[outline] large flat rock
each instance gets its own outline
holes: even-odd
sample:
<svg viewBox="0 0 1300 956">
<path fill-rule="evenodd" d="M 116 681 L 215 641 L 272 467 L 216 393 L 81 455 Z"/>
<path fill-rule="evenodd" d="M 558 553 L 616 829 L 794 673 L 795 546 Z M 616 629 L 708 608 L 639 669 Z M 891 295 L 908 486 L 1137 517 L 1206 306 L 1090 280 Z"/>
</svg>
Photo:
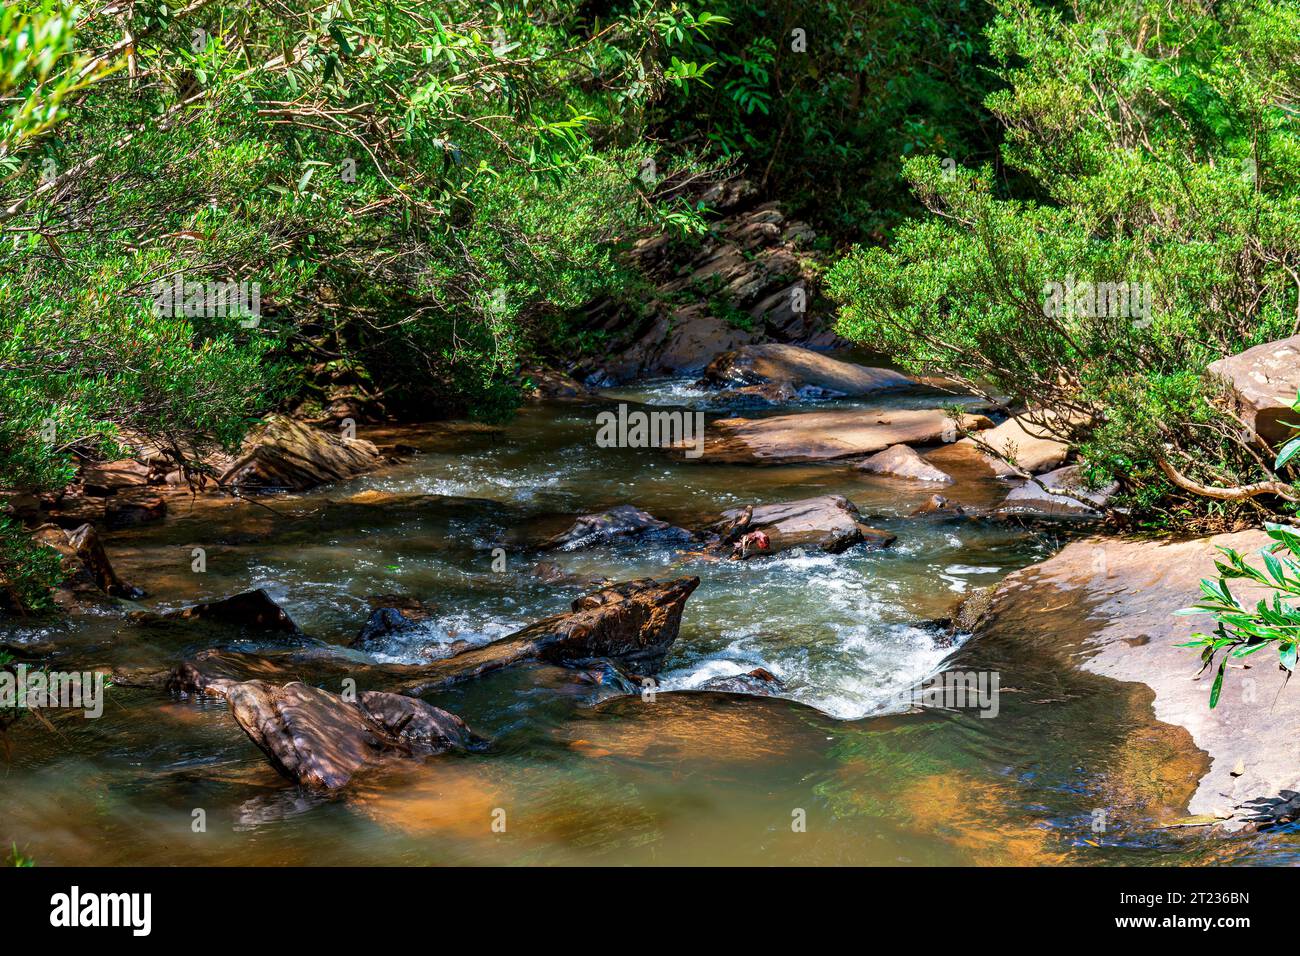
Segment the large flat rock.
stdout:
<svg viewBox="0 0 1300 956">
<path fill-rule="evenodd" d="M 1266 650 L 1230 665 L 1217 708 L 1208 707 L 1212 672 L 1197 679 L 1199 660 L 1195 650 L 1174 646 L 1188 641 L 1193 632 L 1211 630 L 1213 618 L 1175 616 L 1175 612 L 1199 602 L 1201 577 L 1216 577 L 1214 562 L 1220 546 L 1251 554 L 1270 542 L 1263 532 L 1249 531 L 1175 543 L 1158 543 L 1093 537 L 1072 543 L 1051 559 L 1009 575 L 996 590 L 977 635 L 1001 627 L 1025 629 L 1038 622 L 1053 629 L 1052 644 L 1073 648 L 1072 659 L 1081 669 L 1121 681 L 1144 683 L 1154 691 L 1154 712 L 1159 721 L 1183 727 L 1212 761 L 1189 804 L 1191 814 L 1231 816 L 1229 827 L 1262 817 L 1283 816 L 1285 804 L 1300 793 L 1300 685 L 1286 686 L 1275 655 Z M 1234 581 L 1233 592 L 1247 604 L 1260 595 Z"/>
<path fill-rule="evenodd" d="M 893 370 L 867 367 L 839 360 L 809 349 L 787 344 L 767 343 L 747 346 L 720 354 L 705 368 L 702 378 L 704 383 L 718 387 L 740 387 L 762 385 L 783 385 L 798 391 L 811 389 L 828 395 L 857 396 L 912 386 L 916 383 L 907 376 Z"/>
<path fill-rule="evenodd" d="M 735 418 L 716 421 L 707 428 L 702 461 L 772 464 L 825 460 L 871 454 L 896 444 L 929 443 L 952 440 L 956 434 L 955 423 L 943 409 L 899 409 L 893 410 L 842 409 L 753 419 Z M 984 416 L 967 414 L 962 417 L 961 427 L 967 430 L 989 428 L 993 423 Z"/>
<path fill-rule="evenodd" d="M 1300 334 L 1288 338 L 1259 345 L 1233 356 L 1226 357 L 1210 364 L 1207 370 L 1229 383 L 1237 403 L 1240 417 L 1269 443 L 1276 446 L 1288 440 L 1295 432 L 1283 422 L 1300 422 L 1300 415 L 1289 409 L 1300 388 Z"/>
</svg>

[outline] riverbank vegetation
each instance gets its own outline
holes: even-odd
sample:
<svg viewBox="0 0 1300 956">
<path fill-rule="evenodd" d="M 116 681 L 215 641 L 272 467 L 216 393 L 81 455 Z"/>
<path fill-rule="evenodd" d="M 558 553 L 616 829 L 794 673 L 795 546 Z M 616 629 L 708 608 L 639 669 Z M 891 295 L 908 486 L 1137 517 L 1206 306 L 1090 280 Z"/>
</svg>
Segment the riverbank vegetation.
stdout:
<svg viewBox="0 0 1300 956">
<path fill-rule="evenodd" d="M 1010 196 L 990 167 L 947 166 L 936 154 L 906 160 L 902 174 L 930 212 L 901 228 L 889 246 L 861 247 L 840 262 L 830 278 L 846 335 L 874 343 L 919 371 L 944 373 L 1008 406 L 1046 409 L 1063 423 L 1098 485 L 1117 480 L 1134 520 L 1147 527 L 1218 529 L 1262 514 L 1293 513 L 1292 466 L 1275 468 L 1270 448 L 1229 410 L 1222 388 L 1204 370 L 1211 361 L 1300 331 L 1300 231 L 1295 97 L 1300 90 L 1299 12 L 1294 6 L 1249 2 L 1224 4 L 1086 3 L 1079 18 L 1026 0 L 1003 0 L 988 35 L 1005 86 L 985 100 L 1005 129 L 1003 161 L 1031 181 L 1033 190 Z"/>
</svg>

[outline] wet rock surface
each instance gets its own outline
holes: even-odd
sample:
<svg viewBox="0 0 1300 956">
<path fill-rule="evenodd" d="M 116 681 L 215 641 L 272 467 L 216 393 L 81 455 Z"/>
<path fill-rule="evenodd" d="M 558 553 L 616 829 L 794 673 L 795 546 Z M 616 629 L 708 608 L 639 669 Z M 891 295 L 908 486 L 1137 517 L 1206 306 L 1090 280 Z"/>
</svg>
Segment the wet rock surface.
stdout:
<svg viewBox="0 0 1300 956">
<path fill-rule="evenodd" d="M 857 544 L 864 543 L 874 547 L 884 547 L 896 540 L 894 534 L 870 527 L 864 522 L 859 511 L 847 498 L 837 495 L 827 495 L 790 502 L 753 506 L 745 530 L 765 532 L 771 542 L 768 552 L 773 554 L 797 548 L 819 550 L 831 553 L 840 553 Z M 723 513 L 718 530 L 728 527 L 742 516 L 742 509 L 732 509 Z"/>
<path fill-rule="evenodd" d="M 685 601 L 699 584 L 699 577 L 686 577 L 662 582 L 646 578 L 612 585 L 576 599 L 570 612 L 553 615 L 497 641 L 419 668 L 420 679 L 406 689 L 413 694 L 447 686 L 525 661 L 539 660 L 554 664 L 575 665 L 606 657 L 639 673 L 652 674 L 659 669 L 668 650 L 677 637 Z"/>
<path fill-rule="evenodd" d="M 842 409 L 753 419 L 739 418 L 718 420 L 707 427 L 702 461 L 766 464 L 828 460 L 874 453 L 896 444 L 933 443 L 956 438 L 956 424 L 943 409 Z M 962 417 L 961 427 L 971 430 L 991 427 L 992 422 L 983 416 L 967 414 Z"/>
<path fill-rule="evenodd" d="M 369 441 L 340 437 L 287 417 L 277 415 L 269 417 L 263 429 L 247 441 L 238 458 L 225 469 L 221 477 L 222 485 L 263 489 L 302 490 L 326 483 L 353 477 L 378 467 L 384 461 L 376 446 Z"/>
<path fill-rule="evenodd" d="M 614 506 L 603 512 L 579 517 L 569 529 L 546 540 L 542 545 L 543 550 L 557 549 L 570 550 L 605 542 L 618 538 L 630 538 L 649 536 L 686 541 L 690 539 L 690 532 L 677 528 L 630 504 Z"/>
<path fill-rule="evenodd" d="M 893 370 L 867 367 L 843 361 L 809 349 L 783 343 L 766 343 L 747 346 L 718 355 L 705 369 L 701 381 L 702 386 L 720 388 L 752 386 L 770 386 L 821 397 L 842 396 L 859 396 L 910 387 L 916 384 L 912 379 Z"/>
<path fill-rule="evenodd" d="M 298 635 L 302 632 L 285 611 L 262 589 L 256 589 L 216 601 L 199 604 L 163 615 L 165 619 L 183 621 L 209 621 L 236 627 L 275 631 Z"/>
<path fill-rule="evenodd" d="M 1116 482 L 1097 489 L 1088 488 L 1079 465 L 1070 465 L 1046 473 L 1012 490 L 997 511 L 1003 514 L 1019 513 L 1041 515 L 1093 518 L 1100 517 L 1108 501 L 1118 488 Z"/>
<path fill-rule="evenodd" d="M 864 460 L 854 467 L 859 471 L 903 479 L 942 484 L 953 483 L 953 478 L 945 472 L 928 462 L 912 448 L 906 445 L 898 444 L 889 447 Z"/>
<path fill-rule="evenodd" d="M 745 673 L 722 677 L 714 677 L 700 684 L 696 690 L 737 694 L 753 696 L 780 696 L 784 688 L 784 683 L 768 670 L 759 667 Z"/>
<path fill-rule="evenodd" d="M 1230 828 L 1285 819 L 1288 805 L 1300 790 L 1300 763 L 1295 757 L 1294 727 L 1300 720 L 1300 695 L 1265 651 L 1244 660 L 1248 668 L 1230 668 L 1217 708 L 1211 709 L 1208 701 L 1213 673 L 1198 676 L 1199 662 L 1196 652 L 1175 646 L 1188 641 L 1192 632 L 1211 627 L 1211 619 L 1175 615 L 1200 600 L 1200 579 L 1214 576 L 1218 547 L 1229 547 L 1248 554 L 1270 543 L 1264 532 L 1250 531 L 1180 542 L 1155 542 L 1095 537 L 1073 542 L 1050 559 L 1009 575 L 995 590 L 979 622 L 974 641 L 991 639 L 1042 620 L 1043 607 L 1054 609 L 1052 645 L 1077 649 L 1069 658 L 1076 667 L 1117 680 L 1142 683 L 1153 689 L 1155 718 L 1187 729 L 1195 743 L 1213 759 L 1189 803 L 1190 814 L 1216 816 Z M 1258 590 L 1234 583 L 1234 593 L 1248 606 L 1260 596 Z"/>
<path fill-rule="evenodd" d="M 278 685 L 256 680 L 243 682 L 207 681 L 201 690 L 226 697 L 237 723 L 283 775 L 305 786 L 317 789 L 336 789 L 347 785 L 358 771 L 387 759 L 437 755 L 454 750 L 480 750 L 487 743 L 472 732 L 459 717 L 417 699 L 381 692 L 363 692 L 353 703 L 332 692 L 298 682 Z"/>
</svg>

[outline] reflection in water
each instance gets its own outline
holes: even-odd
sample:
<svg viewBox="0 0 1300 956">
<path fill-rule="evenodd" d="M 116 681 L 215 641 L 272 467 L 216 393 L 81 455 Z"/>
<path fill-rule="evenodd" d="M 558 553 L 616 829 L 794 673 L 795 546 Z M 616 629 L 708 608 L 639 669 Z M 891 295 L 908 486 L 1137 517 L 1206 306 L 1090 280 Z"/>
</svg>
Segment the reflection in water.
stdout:
<svg viewBox="0 0 1300 956">
<path fill-rule="evenodd" d="M 343 795 L 307 795 L 278 776 L 238 728 L 221 700 L 172 700 L 152 691 L 115 687 L 98 722 L 57 715 L 55 734 L 26 719 L 12 729 L 13 758 L 0 783 L 0 835 L 43 863 L 904 863 L 908 864 L 1181 863 L 1291 859 L 1291 835 L 1216 840 L 1155 827 L 1181 815 L 1204 759 L 1183 732 L 1155 723 L 1140 688 L 1076 672 L 1052 646 L 1082 639 L 1053 631 L 1051 611 L 1015 632 L 950 646 L 928 622 L 947 615 L 957 599 L 1053 552 L 1060 541 L 1010 526 L 906 518 L 933 490 L 830 464 L 753 468 L 674 460 L 656 450 L 597 449 L 594 402 L 529 407 L 505 428 L 445 425 L 365 436 L 415 445 L 422 454 L 378 475 L 252 507 L 240 502 L 177 499 L 165 524 L 109 534 L 106 544 L 122 576 L 149 589 L 143 607 L 166 610 L 256 587 L 264 587 L 312 638 L 304 642 L 186 627 L 148 627 L 109 616 L 13 627 L 0 634 L 5 643 L 52 647 L 76 663 L 160 668 L 212 649 L 211 665 L 334 686 L 349 673 L 364 687 L 382 685 L 375 663 L 412 663 L 443 655 L 457 642 L 484 643 L 558 610 L 599 580 L 690 573 L 701 577 L 654 699 L 609 698 L 545 665 L 505 671 L 429 697 L 493 739 L 489 754 L 411 761 L 363 775 Z M 700 561 L 668 542 L 623 542 L 543 555 L 527 547 L 589 512 L 628 502 L 678 526 L 697 527 L 729 507 L 830 493 L 845 495 L 899 542 L 888 550 L 789 554 L 742 563 Z M 908 687 L 944 666 L 999 670 L 1004 697 L 996 720 L 965 711 L 911 712 Z M 372 655 L 345 649 L 380 594 L 404 594 L 433 604 L 425 621 Z M 762 666 L 782 678 L 789 701 L 688 692 L 706 680 Z M 945 495 L 974 506 L 993 505 L 1005 489 L 981 475 L 960 474 Z M 707 398 L 680 381 L 615 396 L 620 400 L 695 405 Z M 1107 831 L 1093 832 L 1093 810 L 1114 809 Z M 194 546 L 207 550 L 207 573 L 189 570 Z M 936 404 L 935 395 L 903 395 L 889 404 Z M 494 547 L 506 548 L 506 571 L 492 570 Z M 802 811 L 806 833 L 790 827 Z"/>
</svg>

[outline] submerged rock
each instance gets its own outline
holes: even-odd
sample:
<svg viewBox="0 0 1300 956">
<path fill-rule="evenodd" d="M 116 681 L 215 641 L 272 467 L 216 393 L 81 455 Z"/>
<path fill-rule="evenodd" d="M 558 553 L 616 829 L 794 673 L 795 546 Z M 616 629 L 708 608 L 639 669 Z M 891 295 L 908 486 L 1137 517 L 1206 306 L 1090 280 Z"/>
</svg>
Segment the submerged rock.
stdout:
<svg viewBox="0 0 1300 956">
<path fill-rule="evenodd" d="M 842 361 L 800 346 L 776 343 L 745 346 L 720 354 L 704 369 L 701 385 L 724 388 L 751 386 L 775 387 L 824 396 L 858 396 L 915 385 L 909 377 L 892 370 L 866 367 Z"/>
<path fill-rule="evenodd" d="M 768 553 L 777 553 L 795 548 L 814 549 L 836 554 L 862 542 L 874 547 L 884 547 L 896 540 L 894 534 L 867 526 L 855 505 L 840 495 L 825 495 L 791 502 L 753 506 L 745 526 L 745 532 L 761 531 L 769 538 Z M 744 516 L 745 509 L 732 509 L 723 513 L 718 529 L 730 528 Z"/>
<path fill-rule="evenodd" d="M 935 494 L 930 496 L 924 503 L 909 513 L 909 517 L 936 514 L 945 515 L 953 517 L 963 517 L 966 513 L 965 508 L 959 504 L 950 500 L 944 496 Z"/>
<path fill-rule="evenodd" d="M 421 679 L 407 688 L 409 693 L 419 693 L 447 686 L 525 661 L 534 660 L 572 666 L 605 657 L 641 673 L 656 673 L 678 633 L 685 601 L 700 583 L 698 576 L 661 582 L 647 578 L 615 584 L 574 600 L 571 611 L 548 617 L 502 639 L 443 660 L 420 666 Z"/>
<path fill-rule="evenodd" d="M 855 466 L 856 470 L 899 478 L 945 484 L 952 483 L 952 477 L 924 459 L 913 448 L 898 443 L 874 455 Z"/>
<path fill-rule="evenodd" d="M 377 649 L 396 636 L 419 629 L 425 616 L 405 609 L 392 607 L 382 607 L 374 610 L 360 631 L 349 643 L 349 647 L 370 651 Z"/>
<path fill-rule="evenodd" d="M 375 445 L 366 440 L 342 438 L 292 419 L 277 415 L 269 417 L 263 430 L 246 442 L 239 458 L 226 468 L 221 478 L 222 484 L 267 489 L 304 490 L 325 483 L 353 477 L 378 467 L 383 460 Z"/>
<path fill-rule="evenodd" d="M 255 589 L 213 602 L 200 604 L 163 615 L 165 619 L 184 620 L 203 620 L 252 629 L 270 630 L 299 635 L 303 633 L 285 611 L 262 589 Z"/>
<path fill-rule="evenodd" d="M 414 698 L 379 692 L 363 692 L 354 703 L 331 692 L 298 682 L 276 685 L 256 680 L 243 682 L 208 682 L 203 691 L 225 696 L 240 727 L 285 777 L 315 789 L 335 789 L 345 786 L 359 770 L 387 759 L 435 755 L 454 750 L 480 750 L 486 744 L 457 716 Z"/>
<path fill-rule="evenodd" d="M 950 441 L 956 438 L 956 424 L 943 409 L 839 409 L 754 419 L 736 418 L 716 421 L 706 428 L 703 461 L 769 464 L 837 459 L 872 453 L 897 444 Z M 962 415 L 961 428 L 971 430 L 991 427 L 992 422 L 983 415 Z"/>
<path fill-rule="evenodd" d="M 571 549 L 609 541 L 616 538 L 626 538 L 650 535 L 685 540 L 690 538 L 689 532 L 671 525 L 630 504 L 614 506 L 604 512 L 579 517 L 569 529 L 543 542 L 542 549 Z"/>
<path fill-rule="evenodd" d="M 718 692 L 756 696 L 779 696 L 784 690 L 784 683 L 768 670 L 758 667 L 748 672 L 735 675 L 714 677 L 701 684 L 696 690 Z"/>
</svg>

